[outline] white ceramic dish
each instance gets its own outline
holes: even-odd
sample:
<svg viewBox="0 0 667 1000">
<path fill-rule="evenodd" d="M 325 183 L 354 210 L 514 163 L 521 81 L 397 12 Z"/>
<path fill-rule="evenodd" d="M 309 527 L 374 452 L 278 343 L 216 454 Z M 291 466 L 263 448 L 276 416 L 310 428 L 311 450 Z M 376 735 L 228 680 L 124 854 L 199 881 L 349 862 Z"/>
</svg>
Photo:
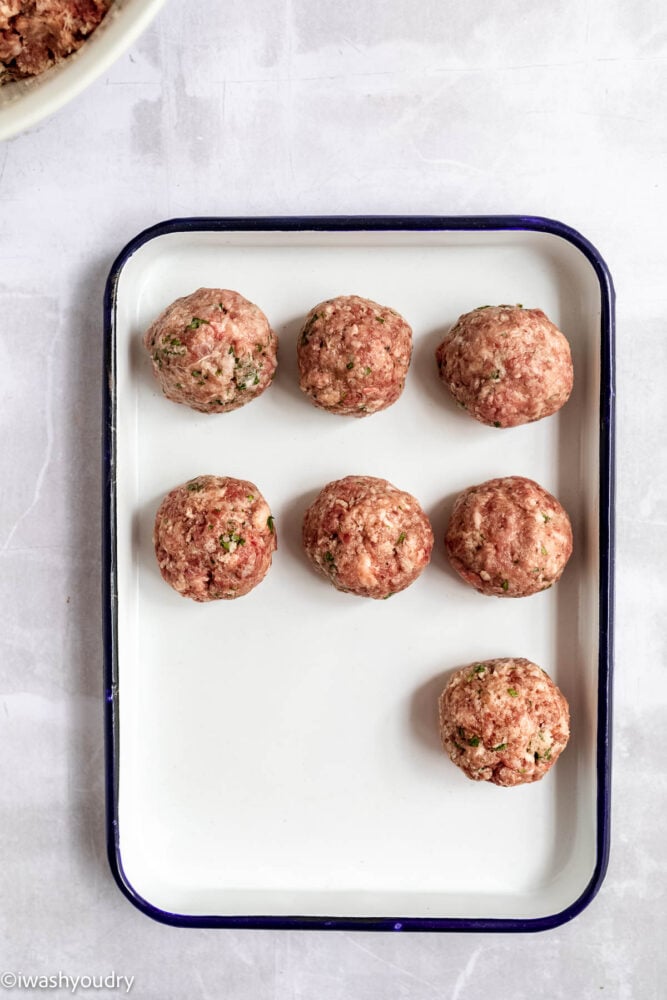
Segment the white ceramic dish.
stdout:
<svg viewBox="0 0 667 1000">
<path fill-rule="evenodd" d="M 0 89 L 0 140 L 6 139 L 33 126 L 57 110 L 83 90 L 107 69 L 136 39 L 145 29 L 163 5 L 166 0 L 115 0 L 104 19 L 80 49 L 55 66 L 35 77 L 3 85 Z"/>
<path fill-rule="evenodd" d="M 184 924 L 532 929 L 567 920 L 591 899 L 604 874 L 608 838 L 610 451 L 600 440 L 601 409 L 609 431 L 611 397 L 611 287 L 581 238 L 555 223 L 517 218 L 481 220 L 238 220 L 194 220 L 163 224 L 125 249 L 111 274 L 107 295 L 109 411 L 107 647 L 110 857 L 123 891 L 152 916 Z M 542 782 L 511 790 L 468 781 L 444 755 L 438 744 L 435 701 L 451 670 L 474 659 L 523 655 L 545 667 L 571 702 L 572 738 L 561 760 Z M 532 425 L 502 431 L 484 427 L 456 408 L 437 378 L 434 351 L 445 330 L 464 310 L 501 301 L 542 307 L 571 340 L 576 374 L 574 394 L 559 415 Z M 263 308 L 281 339 L 276 383 L 257 401 L 228 415 L 202 415 L 161 397 L 140 340 L 145 327 L 168 303 L 202 285 L 235 288 Z M 198 605 L 180 597 L 160 579 L 150 539 L 156 507 L 168 489 L 202 472 L 252 479 L 268 499 L 276 519 L 280 546 L 265 582 L 243 600 Z M 375 602 L 340 594 L 310 570 L 299 545 L 302 513 L 323 484 L 351 472 L 382 476 L 417 496 L 431 518 L 437 539 L 432 562 L 417 583 L 388 602 Z M 559 497 L 572 517 L 576 550 L 561 582 L 550 591 L 520 601 L 482 597 L 462 583 L 448 567 L 441 542 L 453 498 L 463 487 L 505 474 L 529 475 Z M 362 421 L 337 417 L 314 409 L 298 390 L 295 359 L 296 334 L 307 310 L 321 299 L 356 292 L 398 309 L 414 326 L 415 350 L 404 394 L 392 408 Z"/>
</svg>

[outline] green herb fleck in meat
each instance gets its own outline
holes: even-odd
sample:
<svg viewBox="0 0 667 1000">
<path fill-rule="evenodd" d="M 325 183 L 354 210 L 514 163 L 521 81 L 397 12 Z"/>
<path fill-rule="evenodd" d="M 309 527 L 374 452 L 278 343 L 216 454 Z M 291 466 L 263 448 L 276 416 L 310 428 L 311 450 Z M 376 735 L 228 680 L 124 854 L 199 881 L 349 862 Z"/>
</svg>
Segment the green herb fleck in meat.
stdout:
<svg viewBox="0 0 667 1000">
<path fill-rule="evenodd" d="M 492 748 L 493 752 L 499 752 L 507 748 L 507 743 L 502 743 Z"/>
<path fill-rule="evenodd" d="M 405 541 L 406 536 L 406 532 L 401 532 L 398 537 L 397 542 L 396 540 L 396 545 L 401 544 Z"/>
<path fill-rule="evenodd" d="M 504 579 L 501 584 L 503 591 L 507 592 L 509 588 L 509 581 L 506 579 Z"/>
<path fill-rule="evenodd" d="M 543 556 L 547 556 L 547 550 L 544 545 L 541 545 L 541 553 Z"/>
<path fill-rule="evenodd" d="M 385 319 L 382 317 L 376 314 L 375 317 L 375 319 L 379 322 L 383 324 L 385 323 Z"/>
<path fill-rule="evenodd" d="M 186 328 L 186 330 L 194 330 L 199 328 L 202 324 L 210 325 L 210 321 L 199 317 L 193 317 L 190 323 Z"/>
<path fill-rule="evenodd" d="M 518 697 L 518 691 L 513 687 L 511 687 L 507 689 L 507 691 L 510 696 L 514 698 Z"/>
<path fill-rule="evenodd" d="M 187 484 L 188 491 L 194 492 L 198 492 L 204 489 L 204 484 L 198 481 L 194 481 Z"/>
<path fill-rule="evenodd" d="M 349 370 L 353 369 L 354 365 L 354 361 L 349 361 L 346 366 L 347 370 Z"/>
<path fill-rule="evenodd" d="M 228 534 L 219 536 L 219 543 L 226 552 L 230 552 L 232 543 L 233 543 L 237 546 L 245 545 L 245 539 L 237 534 L 233 533 Z"/>
<path fill-rule="evenodd" d="M 499 428 L 501 425 L 499 421 L 494 421 L 494 427 Z"/>
<path fill-rule="evenodd" d="M 545 525 L 547 522 L 548 524 L 551 519 L 552 518 L 548 515 L 544 513 L 542 513 L 542 515 Z"/>
<path fill-rule="evenodd" d="M 472 747 L 476 747 L 479 746 L 480 742 L 480 737 L 476 736 L 474 736 L 467 740 L 468 745 Z"/>
<path fill-rule="evenodd" d="M 274 519 L 272 515 L 268 515 L 270 516 L 267 519 L 267 525 L 271 533 L 274 533 Z"/>
</svg>

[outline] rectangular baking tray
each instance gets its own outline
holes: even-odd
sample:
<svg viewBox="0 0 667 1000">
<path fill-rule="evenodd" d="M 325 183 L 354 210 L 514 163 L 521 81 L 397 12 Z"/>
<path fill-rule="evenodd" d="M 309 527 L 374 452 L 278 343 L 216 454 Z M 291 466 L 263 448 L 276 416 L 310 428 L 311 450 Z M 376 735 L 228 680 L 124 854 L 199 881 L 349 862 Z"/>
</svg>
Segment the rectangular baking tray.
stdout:
<svg viewBox="0 0 667 1000">
<path fill-rule="evenodd" d="M 105 294 L 104 581 L 108 854 L 115 879 L 131 901 L 154 919 L 186 926 L 424 930 L 539 930 L 568 921 L 590 903 L 605 875 L 609 843 L 613 550 L 613 286 L 602 257 L 584 237 L 563 224 L 539 217 L 197 218 L 166 221 L 132 239 L 112 266 Z M 537 784 L 506 789 L 467 780 L 439 748 L 435 702 L 451 670 L 476 659 L 523 655 L 545 667 L 570 700 L 572 739 L 556 767 Z M 507 431 L 483 426 L 455 407 L 437 377 L 433 351 L 457 316 L 481 304 L 504 302 L 542 308 L 571 340 L 576 383 L 569 403 L 554 417 Z M 143 330 L 170 301 L 201 286 L 234 288 L 264 309 L 280 339 L 278 375 L 269 390 L 252 404 L 225 415 L 203 415 L 162 398 L 141 343 Z M 152 549 L 152 523 L 161 498 L 174 486 L 204 472 L 250 479 L 264 492 L 277 521 L 279 548 L 265 582 L 241 600 L 198 605 L 179 596 L 161 580 Z M 432 563 L 414 585 L 388 602 L 342 595 L 313 573 L 300 550 L 302 512 L 325 483 L 348 474 L 379 475 L 417 496 L 432 520 L 436 541 Z M 534 478 L 559 498 L 572 518 L 576 549 L 560 583 L 550 591 L 516 601 L 483 597 L 464 585 L 447 566 L 442 539 L 454 496 L 468 485 L 511 473 Z M 355 293 L 394 307 L 414 329 L 414 354 L 404 393 L 395 406 L 362 421 L 337 417 L 313 408 L 297 387 L 295 339 L 307 310 L 323 299 Z"/>
</svg>

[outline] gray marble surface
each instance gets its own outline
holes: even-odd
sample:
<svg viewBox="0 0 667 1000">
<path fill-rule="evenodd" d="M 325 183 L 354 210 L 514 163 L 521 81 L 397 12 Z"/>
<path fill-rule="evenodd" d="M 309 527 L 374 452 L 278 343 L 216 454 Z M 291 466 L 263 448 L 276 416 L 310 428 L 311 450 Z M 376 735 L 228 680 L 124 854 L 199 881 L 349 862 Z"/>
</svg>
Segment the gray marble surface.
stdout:
<svg viewBox="0 0 667 1000">
<path fill-rule="evenodd" d="M 0 410 L 1 780 L 0 966 L 23 973 L 120 974 L 136 977 L 132 995 L 167 1000 L 189 997 L 456 1000 L 593 997 L 652 1000 L 667 996 L 664 743 L 667 522 L 666 400 L 667 32 L 659 0 L 489 4 L 399 0 L 199 2 L 169 4 L 132 50 L 84 94 L 39 127 L 0 146 Z M 165 217 L 196 214 L 300 214 L 317 213 L 534 213 L 562 219 L 586 234 L 608 260 L 618 291 L 618 527 L 613 836 L 609 873 L 598 897 L 573 923 L 540 935 L 389 935 L 178 930 L 151 922 L 121 897 L 107 869 L 104 844 L 101 706 L 100 505 L 101 297 L 106 274 L 116 253 L 135 232 Z"/>
</svg>

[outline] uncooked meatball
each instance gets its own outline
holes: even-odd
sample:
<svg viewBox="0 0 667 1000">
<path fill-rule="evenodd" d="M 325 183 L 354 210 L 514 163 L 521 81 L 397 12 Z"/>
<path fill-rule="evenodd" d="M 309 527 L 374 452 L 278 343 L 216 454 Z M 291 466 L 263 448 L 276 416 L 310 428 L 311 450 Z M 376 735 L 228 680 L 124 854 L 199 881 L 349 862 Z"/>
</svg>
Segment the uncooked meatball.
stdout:
<svg viewBox="0 0 667 1000">
<path fill-rule="evenodd" d="M 303 525 L 303 542 L 306 553 L 315 568 L 339 590 L 374 599 L 384 599 L 404 589 L 414 582 L 429 562 L 434 539 L 429 520 L 414 497 L 398 489 L 385 480 L 367 476 L 349 476 L 330 483 L 323 489 L 305 514 Z"/>
<path fill-rule="evenodd" d="M 341 296 L 316 305 L 309 313 L 299 337 L 297 351 L 300 387 L 316 406 L 338 414 L 363 417 L 384 409 L 396 402 L 402 391 L 410 362 L 412 349 L 412 330 L 406 321 L 395 311 L 359 296 Z"/>
<path fill-rule="evenodd" d="M 175 402 L 182 403 L 202 412 L 219 413 L 234 410 L 259 396 L 273 380 L 277 364 L 277 338 L 263 312 L 236 291 L 203 288 L 174 302 L 157 318 L 145 333 L 144 342 L 152 360 L 154 373 L 166 397 Z"/>
<path fill-rule="evenodd" d="M 463 579 L 483 594 L 504 597 L 522 597 L 547 589 L 558 581 L 572 552 L 573 540 L 569 517 L 557 499 L 532 480 L 517 476 L 491 480 L 466 490 L 456 499 L 446 532 L 445 543 L 450 562 Z"/>
<path fill-rule="evenodd" d="M 557 412 L 569 398 L 573 384 L 573 368 L 569 342 L 540 309 L 525 309 L 521 306 L 500 305 L 480 307 L 460 317 L 436 351 L 439 375 L 458 403 L 480 422 L 492 426 L 506 428 L 538 420 Z"/>
<path fill-rule="evenodd" d="M 500 786 L 512 786 L 540 780 L 555 763 L 569 740 L 570 724 L 568 703 L 560 690 L 540 667 L 525 658 L 500 658 L 473 663 L 460 669 L 451 679 L 439 699 L 439 717 L 441 741 L 452 761 L 472 780 L 487 781 Z"/>
<path fill-rule="evenodd" d="M 235 598 L 245 595 L 262 581 L 271 565 L 272 555 L 277 546 L 276 528 L 267 502 L 253 483 L 233 478 L 202 475 L 172 490 L 163 500 L 156 514 L 153 538 L 158 565 L 164 580 L 180 594 L 199 602 Z"/>
</svg>

